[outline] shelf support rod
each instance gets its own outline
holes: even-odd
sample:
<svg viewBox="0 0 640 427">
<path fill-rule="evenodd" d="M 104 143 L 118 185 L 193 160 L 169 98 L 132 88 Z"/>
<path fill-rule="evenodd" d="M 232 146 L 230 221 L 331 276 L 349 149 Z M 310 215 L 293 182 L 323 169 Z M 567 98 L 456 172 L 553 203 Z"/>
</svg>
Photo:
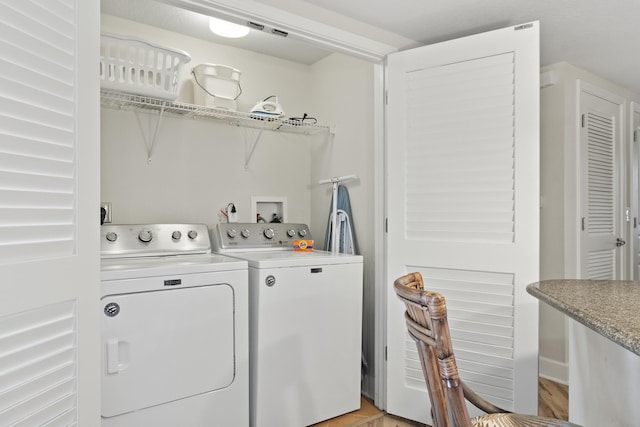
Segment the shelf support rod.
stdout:
<svg viewBox="0 0 640 427">
<path fill-rule="evenodd" d="M 151 144 L 148 148 L 148 158 L 146 162 L 151 163 L 152 154 L 154 145 L 156 141 L 158 135 L 158 131 L 161 125 L 165 109 L 166 104 L 162 103 L 157 123 L 156 124 L 151 142 Z"/>
<path fill-rule="evenodd" d="M 152 137 L 150 142 L 148 137 L 145 138 L 144 127 L 140 118 L 139 111 L 136 109 L 134 113 L 143 137 L 148 156 L 147 157 L 147 161 L 150 165 L 152 157 L 153 148 L 155 144 L 162 121 L 165 109 L 166 103 L 163 102 L 160 108 L 159 113 L 158 119 L 155 126 Z"/>
<path fill-rule="evenodd" d="M 258 134 L 256 137 L 248 154 L 246 152 L 245 161 L 245 170 L 248 170 L 250 161 L 258 144 L 266 125 L 266 122 L 261 129 L 260 127 L 260 129 Z M 245 147 L 245 152 L 246 150 L 246 145 Z"/>
</svg>

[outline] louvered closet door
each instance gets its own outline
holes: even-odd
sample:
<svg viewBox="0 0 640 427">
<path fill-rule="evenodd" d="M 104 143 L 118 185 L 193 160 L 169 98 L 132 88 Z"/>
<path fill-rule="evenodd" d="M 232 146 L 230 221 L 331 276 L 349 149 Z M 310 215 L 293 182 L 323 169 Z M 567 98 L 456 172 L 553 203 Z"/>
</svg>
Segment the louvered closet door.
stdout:
<svg viewBox="0 0 640 427">
<path fill-rule="evenodd" d="M 0 0 L 0 153 L 0 345 L 0 426 L 99 426 L 99 410 L 99 230 L 99 86 L 97 75 L 99 48 L 99 0 Z"/>
<path fill-rule="evenodd" d="M 478 35 L 391 55 L 388 64 L 388 196 L 387 409 L 390 413 L 431 424 L 428 398 L 415 345 L 407 334 L 403 316 L 404 308 L 393 292 L 392 280 L 408 272 L 419 271 L 424 275 L 426 287 L 443 293 L 447 299 L 454 347 L 462 378 L 478 392 L 502 407 L 532 413 L 537 413 L 537 302 L 526 294 L 525 286 L 538 279 L 539 123 L 539 97 L 538 24 L 534 23 Z"/>
<path fill-rule="evenodd" d="M 632 266 L 630 279 L 635 280 L 640 280 L 640 177 L 640 104 L 633 102 L 631 104 L 631 131 L 630 151 L 631 155 L 630 157 L 631 183 L 632 187 L 631 192 L 631 221 L 628 244 L 631 244 L 628 250 L 631 251 L 630 260 Z"/>
<path fill-rule="evenodd" d="M 625 246 L 619 246 L 618 239 L 624 240 L 621 215 L 623 202 L 621 180 L 622 170 L 621 166 L 622 118 L 623 100 L 582 82 L 578 82 L 581 86 L 580 95 L 580 111 L 581 193 L 581 215 L 579 227 L 581 228 L 581 274 L 583 278 L 596 279 L 622 279 Z"/>
</svg>

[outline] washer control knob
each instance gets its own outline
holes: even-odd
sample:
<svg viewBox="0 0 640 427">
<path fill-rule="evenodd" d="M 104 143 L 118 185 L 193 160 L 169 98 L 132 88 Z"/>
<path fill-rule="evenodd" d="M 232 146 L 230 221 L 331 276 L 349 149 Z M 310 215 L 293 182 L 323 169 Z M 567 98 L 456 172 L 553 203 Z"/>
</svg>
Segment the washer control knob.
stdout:
<svg viewBox="0 0 640 427">
<path fill-rule="evenodd" d="M 241 232 L 241 236 L 244 238 L 248 238 L 250 235 L 250 230 L 248 229 L 243 229 Z"/>
<path fill-rule="evenodd" d="M 106 237 L 106 240 L 110 242 L 114 242 L 116 241 L 118 237 L 116 233 L 114 232 L 108 232 L 105 237 Z"/>
<path fill-rule="evenodd" d="M 138 239 L 142 242 L 147 243 L 151 241 L 153 237 L 151 231 L 147 230 L 141 230 L 138 235 Z"/>
<path fill-rule="evenodd" d="M 198 235 L 198 232 L 195 230 L 190 230 L 188 233 L 188 238 L 192 240 L 196 239 Z"/>
<path fill-rule="evenodd" d="M 274 229 L 268 228 L 263 231 L 264 238 L 265 237 L 268 239 L 273 239 L 275 235 Z"/>
<path fill-rule="evenodd" d="M 307 234 L 307 230 L 303 228 L 302 228 L 298 230 L 298 235 L 301 237 L 305 237 Z"/>
<path fill-rule="evenodd" d="M 295 234 L 295 230 L 293 229 L 288 229 L 286 233 L 288 237 L 292 238 Z"/>
<path fill-rule="evenodd" d="M 181 232 L 179 231 L 174 231 L 172 234 L 172 239 L 175 240 L 180 240 L 182 236 Z"/>
<path fill-rule="evenodd" d="M 228 229 L 227 231 L 227 235 L 228 237 L 233 239 L 234 238 L 237 236 L 237 231 L 234 229 Z"/>
</svg>

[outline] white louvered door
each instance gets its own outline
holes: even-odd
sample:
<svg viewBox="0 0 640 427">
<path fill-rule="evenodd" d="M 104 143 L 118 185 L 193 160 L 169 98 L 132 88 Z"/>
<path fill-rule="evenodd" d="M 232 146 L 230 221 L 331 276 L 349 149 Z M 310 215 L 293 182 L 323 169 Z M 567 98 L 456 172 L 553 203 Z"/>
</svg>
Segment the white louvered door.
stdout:
<svg viewBox="0 0 640 427">
<path fill-rule="evenodd" d="M 629 236 L 630 252 L 631 250 L 630 261 L 632 265 L 630 279 L 635 280 L 640 280 L 640 180 L 640 104 L 632 101 L 630 110 L 631 118 L 631 137 L 629 146 L 630 148 L 629 152 L 631 153 L 629 162 L 631 174 L 631 204 L 631 220 Z"/>
<path fill-rule="evenodd" d="M 622 142 L 623 126 L 622 121 L 623 99 L 600 90 L 583 82 L 578 82 L 581 86 L 580 95 L 580 113 L 581 215 L 579 226 L 581 230 L 581 255 L 580 259 L 581 277 L 592 279 L 622 279 L 624 262 L 624 236 L 622 213 Z"/>
<path fill-rule="evenodd" d="M 99 46 L 99 0 L 0 0 L 0 197 L 0 368 L 0 426 L 99 426 L 99 221 L 99 87 L 97 73 Z"/>
<path fill-rule="evenodd" d="M 421 271 L 427 288 L 444 293 L 447 300 L 454 347 L 462 378 L 478 392 L 502 407 L 537 414 L 537 301 L 526 293 L 525 286 L 538 279 L 539 199 L 539 71 L 538 23 L 531 23 L 390 55 L 388 63 L 388 134 L 387 147 L 388 169 L 387 360 L 387 412 L 430 424 L 428 398 L 414 342 L 409 339 L 403 317 L 404 308 L 393 292 L 392 281 L 406 272 Z"/>
</svg>

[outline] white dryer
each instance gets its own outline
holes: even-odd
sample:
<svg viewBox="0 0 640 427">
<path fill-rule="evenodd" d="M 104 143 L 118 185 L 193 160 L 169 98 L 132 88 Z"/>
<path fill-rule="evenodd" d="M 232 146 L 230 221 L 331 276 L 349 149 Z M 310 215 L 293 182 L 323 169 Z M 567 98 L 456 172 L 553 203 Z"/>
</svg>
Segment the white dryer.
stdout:
<svg viewBox="0 0 640 427">
<path fill-rule="evenodd" d="M 210 253 L 209 233 L 205 224 L 148 224 L 144 225 L 103 225 L 102 230 L 102 265 L 101 282 L 102 320 L 102 427 L 248 426 L 249 377 L 248 368 L 248 307 L 247 262 Z"/>
<path fill-rule="evenodd" d="M 294 239 L 311 238 L 308 227 L 303 224 L 273 224 L 232 223 L 219 225 L 212 232 L 213 251 L 246 260 L 249 265 L 250 337 L 250 389 L 251 427 L 302 427 L 359 409 L 360 405 L 362 298 L 362 256 L 337 254 L 321 251 L 301 252 L 292 250 Z"/>
</svg>

